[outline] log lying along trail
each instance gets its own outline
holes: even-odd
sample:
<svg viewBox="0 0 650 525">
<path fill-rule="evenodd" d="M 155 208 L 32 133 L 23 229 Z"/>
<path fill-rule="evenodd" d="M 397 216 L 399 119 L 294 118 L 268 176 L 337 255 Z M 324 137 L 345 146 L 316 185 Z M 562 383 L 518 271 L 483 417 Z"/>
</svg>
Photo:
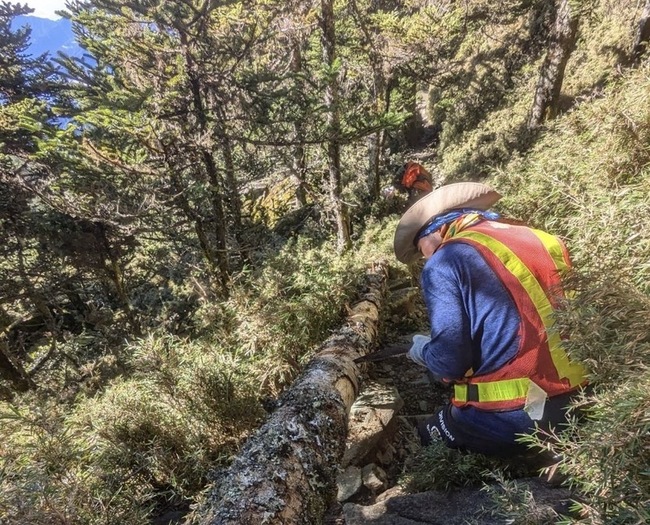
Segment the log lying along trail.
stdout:
<svg viewBox="0 0 650 525">
<path fill-rule="evenodd" d="M 373 350 L 378 336 L 381 304 L 385 296 L 387 270 L 385 264 L 377 264 L 367 274 L 365 287 L 358 302 L 351 308 L 346 324 L 326 341 L 293 384 L 279 399 L 278 407 L 263 426 L 251 437 L 233 463 L 214 483 L 203 506 L 195 511 L 192 522 L 204 525 L 299 525 L 313 525 L 321 522 L 328 504 L 335 495 L 337 468 L 344 452 L 347 429 L 348 412 L 358 393 L 360 370 L 353 360 Z"/>
</svg>

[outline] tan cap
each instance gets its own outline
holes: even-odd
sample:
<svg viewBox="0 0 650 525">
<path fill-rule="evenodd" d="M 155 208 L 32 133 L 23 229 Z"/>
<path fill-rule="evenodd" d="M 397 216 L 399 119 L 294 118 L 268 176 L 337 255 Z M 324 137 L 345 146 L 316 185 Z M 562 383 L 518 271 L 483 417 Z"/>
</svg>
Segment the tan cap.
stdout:
<svg viewBox="0 0 650 525">
<path fill-rule="evenodd" d="M 404 213 L 399 222 L 394 236 L 394 249 L 396 257 L 400 262 L 409 263 L 416 259 L 419 253 L 414 241 L 417 234 L 433 217 L 454 209 L 463 208 L 472 208 L 482 210 L 487 210 L 501 198 L 500 194 L 485 184 L 474 182 L 462 182 L 443 186 L 435 190 L 419 200 Z"/>
</svg>

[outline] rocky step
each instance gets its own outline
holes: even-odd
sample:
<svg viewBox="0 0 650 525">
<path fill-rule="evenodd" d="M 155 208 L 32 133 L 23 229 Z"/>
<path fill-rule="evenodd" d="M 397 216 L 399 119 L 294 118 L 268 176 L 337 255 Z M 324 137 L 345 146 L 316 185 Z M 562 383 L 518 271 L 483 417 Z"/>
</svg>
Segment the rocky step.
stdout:
<svg viewBox="0 0 650 525">
<path fill-rule="evenodd" d="M 489 510 L 492 501 L 487 492 L 479 487 L 469 487 L 448 491 L 432 491 L 412 493 L 397 485 L 405 459 L 420 449 L 420 443 L 414 428 L 406 416 L 425 411 L 432 412 L 435 405 L 440 405 L 449 393 L 445 389 L 432 383 L 425 370 L 403 357 L 373 365 L 358 397 L 350 410 L 348 436 L 340 474 L 337 480 L 337 503 L 330 508 L 324 520 L 327 525 L 400 525 L 441 524 L 450 525 L 472 523 L 483 525 L 505 523 L 504 518 Z M 540 478 L 517 479 L 517 491 L 529 495 L 525 506 L 526 512 L 533 512 L 543 521 L 547 516 L 549 524 L 558 513 L 567 514 L 570 503 L 571 493 L 569 489 L 553 486 Z"/>
</svg>

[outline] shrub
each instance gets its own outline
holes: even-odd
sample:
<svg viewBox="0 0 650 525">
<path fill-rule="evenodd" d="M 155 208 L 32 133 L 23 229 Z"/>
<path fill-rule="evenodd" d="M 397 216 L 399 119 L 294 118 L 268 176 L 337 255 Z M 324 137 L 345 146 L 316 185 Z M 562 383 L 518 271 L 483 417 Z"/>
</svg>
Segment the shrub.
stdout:
<svg viewBox="0 0 650 525">
<path fill-rule="evenodd" d="M 40 399 L 40 403 L 33 402 L 10 408 L 4 404 L 0 409 L 3 421 L 0 451 L 0 513 L 4 525 L 17 525 L 27 523 L 38 525 L 49 525 L 53 523 L 92 524 L 143 524 L 152 505 L 138 480 L 117 469 L 105 470 L 94 463 L 96 436 L 84 433 L 66 424 L 65 415 L 55 402 Z"/>
<path fill-rule="evenodd" d="M 362 266 L 356 266 L 352 257 L 340 257 L 332 244 L 311 245 L 309 239 L 300 238 L 289 241 L 277 254 L 270 253 L 263 266 L 241 277 L 241 281 L 233 291 L 231 299 L 221 307 L 231 321 L 215 329 L 213 336 L 218 340 L 224 341 L 235 353 L 255 362 L 256 373 L 263 392 L 276 396 L 297 374 L 315 346 L 326 337 L 329 329 L 342 319 L 344 312 L 343 305 L 356 291 Z"/>
<path fill-rule="evenodd" d="M 411 492 L 418 492 L 428 490 L 447 490 L 454 487 L 474 485 L 478 485 L 482 482 L 490 479 L 490 472 L 504 466 L 499 461 L 479 454 L 472 454 L 448 448 L 442 441 L 438 440 L 425 447 L 420 448 L 416 453 L 408 458 L 405 464 L 404 471 L 399 483 Z"/>
<path fill-rule="evenodd" d="M 501 523 L 510 523 L 520 525 L 546 525 L 559 522 L 559 515 L 551 506 L 538 504 L 531 490 L 524 484 L 507 477 L 500 471 L 495 471 L 491 475 L 495 483 L 485 483 L 481 490 L 487 493 L 491 500 L 491 506 L 485 511 Z"/>
</svg>

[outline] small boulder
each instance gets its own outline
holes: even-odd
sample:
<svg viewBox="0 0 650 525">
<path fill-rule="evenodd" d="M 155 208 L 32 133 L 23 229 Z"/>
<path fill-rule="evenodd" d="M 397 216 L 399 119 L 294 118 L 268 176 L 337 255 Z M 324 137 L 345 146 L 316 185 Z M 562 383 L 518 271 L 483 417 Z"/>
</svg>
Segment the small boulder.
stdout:
<svg viewBox="0 0 650 525">
<path fill-rule="evenodd" d="M 395 387 L 375 382 L 367 383 L 350 410 L 348 438 L 344 455 L 341 463 L 343 467 L 350 465 L 362 466 L 370 462 L 374 461 L 378 446 L 391 438 L 396 428 L 396 415 L 403 405 L 403 401 Z"/>
<path fill-rule="evenodd" d="M 337 476 L 337 486 L 338 490 L 337 495 L 337 501 L 344 502 L 350 499 L 358 492 L 362 485 L 362 476 L 361 469 L 355 466 L 349 466 Z"/>
<path fill-rule="evenodd" d="M 380 467 L 373 463 L 363 466 L 361 473 L 363 484 L 366 487 L 374 494 L 380 493 L 386 489 L 387 481 L 387 476 L 385 471 Z"/>
</svg>

